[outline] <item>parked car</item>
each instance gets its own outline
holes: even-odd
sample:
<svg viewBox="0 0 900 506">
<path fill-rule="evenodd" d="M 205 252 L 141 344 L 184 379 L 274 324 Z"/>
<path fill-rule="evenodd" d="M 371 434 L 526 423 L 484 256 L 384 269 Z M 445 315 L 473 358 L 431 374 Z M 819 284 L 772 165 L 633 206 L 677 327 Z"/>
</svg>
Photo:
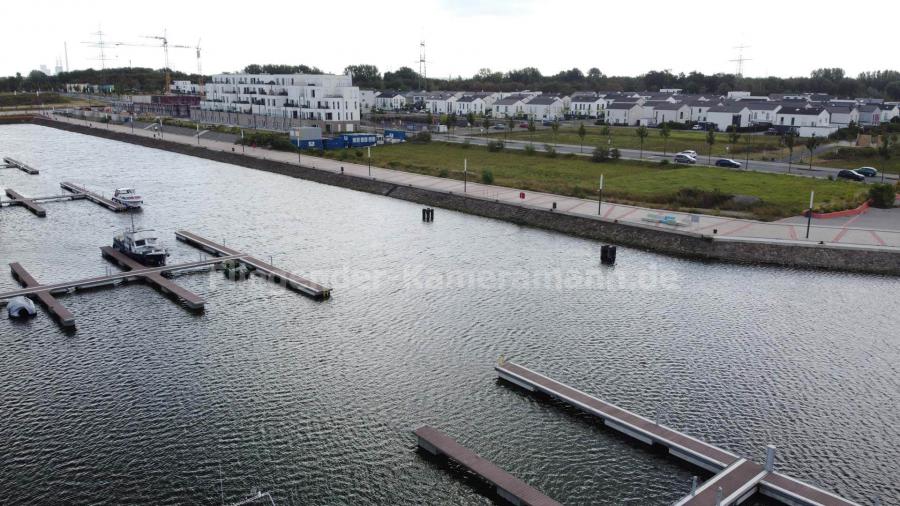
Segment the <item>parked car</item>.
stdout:
<svg viewBox="0 0 900 506">
<path fill-rule="evenodd" d="M 548 120 L 543 120 L 542 122 L 542 126 L 552 126 L 554 123 L 554 121 Z"/>
<path fill-rule="evenodd" d="M 699 124 L 695 124 L 691 129 L 692 130 L 698 131 L 700 130 L 704 130 L 704 128 L 703 126 Z"/>
<path fill-rule="evenodd" d="M 506 128 L 506 125 L 502 123 L 496 123 L 492 128 L 496 130 L 502 130 Z"/>
<path fill-rule="evenodd" d="M 523 122 L 518 125 L 521 128 L 527 129 L 529 124 L 528 122 Z"/>
<path fill-rule="evenodd" d="M 862 167 L 855 170 L 855 172 L 862 175 L 866 177 L 875 177 L 879 174 L 876 168 L 870 167 Z"/>
<path fill-rule="evenodd" d="M 684 153 L 679 153 L 675 155 L 674 160 L 673 160 L 675 164 L 696 164 L 696 158 Z"/>
<path fill-rule="evenodd" d="M 719 167 L 734 168 L 741 168 L 742 164 L 732 159 L 719 159 L 715 162 L 715 166 Z"/>
<path fill-rule="evenodd" d="M 764 135 L 775 136 L 780 135 L 780 133 L 777 129 L 773 128 L 768 128 L 764 133 Z"/>
<path fill-rule="evenodd" d="M 677 154 L 683 154 L 695 159 L 696 159 L 698 155 L 696 151 L 692 150 L 683 150 L 685 151 L 681 151 Z"/>
<path fill-rule="evenodd" d="M 846 179 L 854 181 L 865 181 L 865 176 L 853 170 L 840 170 L 837 175 L 837 179 L 838 178 Z"/>
</svg>

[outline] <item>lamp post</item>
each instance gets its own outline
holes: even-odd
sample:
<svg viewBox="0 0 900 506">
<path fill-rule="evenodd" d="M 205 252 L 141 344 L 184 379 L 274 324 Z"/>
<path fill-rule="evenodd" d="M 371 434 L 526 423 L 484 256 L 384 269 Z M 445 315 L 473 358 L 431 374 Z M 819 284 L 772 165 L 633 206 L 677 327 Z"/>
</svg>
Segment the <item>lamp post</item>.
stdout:
<svg viewBox="0 0 900 506">
<path fill-rule="evenodd" d="M 197 141 L 198 147 L 200 144 L 200 136 L 199 127 L 199 123 L 196 124 L 197 136 Z"/>
<path fill-rule="evenodd" d="M 464 193 L 466 193 L 467 189 L 467 159 L 464 158 Z"/>
<path fill-rule="evenodd" d="M 159 129 L 160 135 L 160 139 L 163 139 L 163 130 L 162 125 L 161 118 L 158 118 Z"/>
<path fill-rule="evenodd" d="M 599 185 L 598 198 L 598 216 L 601 215 L 602 203 L 603 180 L 603 174 L 601 174 Z"/>
<path fill-rule="evenodd" d="M 813 211 L 814 191 L 811 191 L 810 197 L 810 201 L 808 213 L 808 223 L 806 233 L 806 239 L 808 239 L 810 231 L 812 215 Z"/>
<path fill-rule="evenodd" d="M 242 152 L 243 155 L 245 152 L 244 133 L 243 129 L 240 130 L 241 134 L 241 138 Z"/>
<path fill-rule="evenodd" d="M 371 179 L 371 146 L 367 146 L 367 150 L 368 168 L 368 174 Z"/>
</svg>

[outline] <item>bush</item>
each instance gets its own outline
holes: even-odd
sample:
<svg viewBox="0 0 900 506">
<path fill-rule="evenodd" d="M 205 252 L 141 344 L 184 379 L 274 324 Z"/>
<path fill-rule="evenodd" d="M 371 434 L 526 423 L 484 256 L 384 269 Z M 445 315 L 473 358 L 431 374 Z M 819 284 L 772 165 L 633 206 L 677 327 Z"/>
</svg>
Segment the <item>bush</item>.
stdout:
<svg viewBox="0 0 900 506">
<path fill-rule="evenodd" d="M 618 149 L 616 148 L 611 148 L 609 154 L 610 158 L 614 160 L 616 160 L 620 159 L 621 155 Z"/>
<path fill-rule="evenodd" d="M 534 155 L 536 150 L 535 149 L 532 145 L 529 144 L 525 146 L 524 151 L 526 155 L 530 156 Z"/>
<path fill-rule="evenodd" d="M 338 155 L 338 158 L 341 160 L 346 160 L 348 157 L 348 153 L 346 149 L 341 149 Z"/>
<path fill-rule="evenodd" d="M 503 150 L 505 146 L 503 142 L 499 140 L 494 141 L 489 141 L 487 145 L 488 151 L 493 152 L 499 152 Z"/>
<path fill-rule="evenodd" d="M 431 132 L 427 131 L 421 131 L 412 136 L 412 142 L 417 143 L 427 143 L 431 142 L 432 138 Z"/>
<path fill-rule="evenodd" d="M 684 207 L 704 208 L 706 209 L 717 208 L 722 206 L 732 199 L 732 195 L 726 194 L 717 189 L 711 191 L 688 187 L 679 189 L 675 194 L 672 200 L 674 204 Z"/>
<path fill-rule="evenodd" d="M 461 148 L 464 149 L 469 149 L 471 146 L 471 144 L 469 140 L 467 139 L 461 144 Z"/>
<path fill-rule="evenodd" d="M 481 174 L 481 179 L 483 183 L 488 184 L 492 184 L 494 181 L 494 177 L 492 171 L 489 169 L 484 169 Z"/>
<path fill-rule="evenodd" d="M 662 159 L 659 161 L 659 165 L 664 167 L 669 165 L 669 160 L 667 159 Z"/>
<path fill-rule="evenodd" d="M 355 155 L 358 159 L 359 158 L 363 157 L 363 153 L 362 150 L 358 149 L 355 150 Z"/>
<path fill-rule="evenodd" d="M 549 144 L 545 144 L 544 146 L 544 150 L 546 154 L 546 156 L 550 158 L 554 158 L 557 156 L 557 152 L 555 147 Z"/>
<path fill-rule="evenodd" d="M 593 151 L 591 158 L 591 161 L 598 163 L 602 163 L 609 160 L 609 150 L 606 148 L 597 147 Z"/>
<path fill-rule="evenodd" d="M 871 205 L 878 208 L 892 208 L 895 201 L 896 191 L 893 185 L 880 183 L 870 185 L 868 197 L 872 200 Z"/>
<path fill-rule="evenodd" d="M 449 174 L 448 170 L 445 168 L 440 169 L 440 170 L 438 174 L 438 177 L 446 178 Z"/>
</svg>

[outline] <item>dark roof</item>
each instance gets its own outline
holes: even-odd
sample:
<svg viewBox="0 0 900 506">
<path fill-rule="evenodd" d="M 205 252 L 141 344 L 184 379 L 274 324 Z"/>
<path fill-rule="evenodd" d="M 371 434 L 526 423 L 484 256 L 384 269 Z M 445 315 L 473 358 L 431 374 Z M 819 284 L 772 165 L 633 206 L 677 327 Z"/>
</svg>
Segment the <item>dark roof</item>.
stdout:
<svg viewBox="0 0 900 506">
<path fill-rule="evenodd" d="M 588 102 L 592 103 L 602 99 L 603 98 L 591 95 L 573 95 L 571 98 L 571 102 Z"/>
<path fill-rule="evenodd" d="M 765 110 L 770 111 L 774 110 L 782 105 L 782 104 L 778 102 L 768 101 L 747 101 L 746 104 L 749 109 L 754 110 Z M 743 99 L 741 102 L 745 102 Z"/>
<path fill-rule="evenodd" d="M 482 98 L 482 97 L 471 95 L 467 95 L 462 97 L 461 97 L 456 101 L 464 103 L 468 102 L 473 102 L 478 99 Z"/>
<path fill-rule="evenodd" d="M 830 105 L 830 104 L 824 107 L 829 113 L 833 114 L 837 113 L 838 114 L 847 114 L 851 113 L 854 108 L 846 105 Z"/>
<path fill-rule="evenodd" d="M 727 113 L 736 113 L 740 112 L 745 109 L 749 109 L 748 104 L 743 104 L 739 102 L 731 102 L 721 105 L 716 105 L 712 106 L 708 109 L 707 113 L 714 113 L 718 112 Z"/>
<path fill-rule="evenodd" d="M 623 110 L 628 110 L 639 104 L 636 102 L 628 102 L 616 101 L 609 105 L 606 109 Z"/>
<path fill-rule="evenodd" d="M 777 113 L 779 114 L 802 115 L 817 116 L 822 113 L 825 109 L 822 107 L 805 107 L 789 106 L 785 106 Z"/>
<path fill-rule="evenodd" d="M 540 95 L 542 96 L 537 96 L 528 101 L 528 104 L 543 105 L 549 105 L 554 103 L 560 100 L 560 98 L 551 96 L 546 96 Z"/>
<path fill-rule="evenodd" d="M 667 102 L 663 102 L 665 103 L 660 103 L 655 105 L 655 110 L 677 110 L 687 105 L 687 104 L 681 102 L 675 103 Z"/>
<path fill-rule="evenodd" d="M 379 98 L 392 98 L 396 96 L 403 95 L 399 92 L 393 91 L 382 91 L 376 96 Z"/>
<path fill-rule="evenodd" d="M 880 106 L 876 105 L 868 104 L 864 105 L 863 105 L 858 108 L 859 112 L 873 112 L 877 110 L 880 110 Z"/>
<path fill-rule="evenodd" d="M 521 95 L 512 95 L 505 98 L 499 100 L 495 102 L 495 105 L 512 105 L 523 100 L 525 97 Z"/>
</svg>

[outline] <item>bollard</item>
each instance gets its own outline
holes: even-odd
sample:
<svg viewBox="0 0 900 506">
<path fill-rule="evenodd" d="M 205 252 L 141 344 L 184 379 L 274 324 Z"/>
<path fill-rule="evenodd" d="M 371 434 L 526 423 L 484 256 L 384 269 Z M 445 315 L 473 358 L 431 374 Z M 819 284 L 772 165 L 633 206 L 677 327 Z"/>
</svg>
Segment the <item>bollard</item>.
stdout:
<svg viewBox="0 0 900 506">
<path fill-rule="evenodd" d="M 555 210 L 557 209 L 557 204 L 558 203 L 554 202 L 552 204 L 552 209 Z"/>
<path fill-rule="evenodd" d="M 770 473 L 774 471 L 775 454 L 776 450 L 775 446 L 770 444 L 766 446 L 765 471 Z"/>
<path fill-rule="evenodd" d="M 720 506 L 722 505 L 723 497 L 723 490 L 721 486 L 719 486 L 717 490 L 716 497 L 715 506 Z"/>
<path fill-rule="evenodd" d="M 696 494 L 696 493 L 698 482 L 698 476 L 694 475 L 692 478 L 691 492 L 691 496 L 697 495 Z"/>
<path fill-rule="evenodd" d="M 341 174 L 344 174 L 344 168 L 342 165 L 340 169 L 341 170 Z"/>
<path fill-rule="evenodd" d="M 615 264 L 617 247 L 612 245 L 609 246 L 608 255 L 608 262 L 610 265 Z"/>
<path fill-rule="evenodd" d="M 615 263 L 616 255 L 616 246 L 610 245 L 601 245 L 601 264 L 612 265 Z"/>
</svg>

